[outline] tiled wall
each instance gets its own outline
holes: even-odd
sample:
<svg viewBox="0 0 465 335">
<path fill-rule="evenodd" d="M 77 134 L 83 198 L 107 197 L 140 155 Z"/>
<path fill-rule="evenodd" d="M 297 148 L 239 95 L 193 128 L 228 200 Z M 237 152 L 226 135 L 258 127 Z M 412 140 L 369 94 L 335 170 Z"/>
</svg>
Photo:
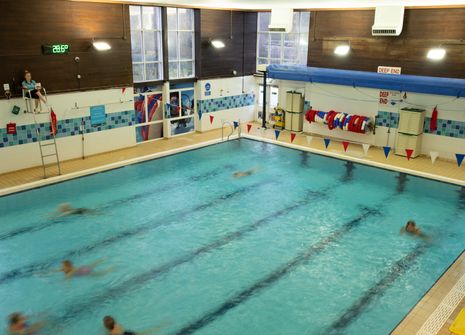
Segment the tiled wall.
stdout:
<svg viewBox="0 0 465 335">
<path fill-rule="evenodd" d="M 135 113 L 132 109 L 131 111 L 126 111 L 106 114 L 106 121 L 103 125 L 95 126 L 91 126 L 90 116 L 83 117 L 85 124 L 85 133 L 90 133 L 113 129 L 123 127 L 130 126 L 135 123 Z M 0 128 L 0 148 L 5 147 L 30 143 L 37 142 L 36 124 L 18 125 L 16 135 L 7 134 L 6 128 Z M 74 119 L 58 120 L 57 123 L 57 138 L 69 136 L 79 135 L 82 118 L 72 118 Z M 50 122 L 40 123 L 38 125 L 43 140 L 50 139 Z"/>
<path fill-rule="evenodd" d="M 248 94 L 243 94 L 223 97 L 211 99 L 201 100 L 197 101 L 197 105 L 199 113 L 210 113 L 228 109 L 232 109 L 237 108 L 254 105 L 255 103 L 255 96 L 252 92 Z"/>
<path fill-rule="evenodd" d="M 461 138 L 465 139 L 465 122 L 451 120 L 437 119 L 437 131 L 430 131 L 430 118 L 426 116 L 424 126 L 424 133 L 428 133 L 437 135 L 457 138 Z M 389 125 L 393 128 L 397 128 L 399 121 L 399 114 L 383 111 L 379 111 L 378 116 L 376 119 L 376 125 L 378 126 L 389 127 Z"/>
</svg>

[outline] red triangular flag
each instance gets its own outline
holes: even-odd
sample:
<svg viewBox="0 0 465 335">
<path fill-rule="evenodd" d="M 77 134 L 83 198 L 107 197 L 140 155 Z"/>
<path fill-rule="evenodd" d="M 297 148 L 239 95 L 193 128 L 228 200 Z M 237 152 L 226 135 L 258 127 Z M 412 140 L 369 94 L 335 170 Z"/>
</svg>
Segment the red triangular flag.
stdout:
<svg viewBox="0 0 465 335">
<path fill-rule="evenodd" d="M 123 87 L 122 90 L 122 94 L 124 94 L 126 89 L 126 87 Z"/>
<path fill-rule="evenodd" d="M 348 141 L 344 141 L 342 142 L 344 149 L 344 151 L 348 151 L 347 150 L 349 143 Z"/>
<path fill-rule="evenodd" d="M 407 156 L 407 158 L 409 161 L 412 155 L 414 150 L 412 149 L 405 149 Z"/>
<path fill-rule="evenodd" d="M 214 116 L 212 115 L 209 116 L 210 120 L 210 124 L 212 124 L 214 119 Z"/>
<path fill-rule="evenodd" d="M 252 127 L 252 124 L 247 124 L 247 132 L 249 133 Z"/>
<path fill-rule="evenodd" d="M 290 136 L 291 140 L 291 144 L 293 142 L 296 136 L 296 134 L 295 133 L 291 133 Z"/>
</svg>

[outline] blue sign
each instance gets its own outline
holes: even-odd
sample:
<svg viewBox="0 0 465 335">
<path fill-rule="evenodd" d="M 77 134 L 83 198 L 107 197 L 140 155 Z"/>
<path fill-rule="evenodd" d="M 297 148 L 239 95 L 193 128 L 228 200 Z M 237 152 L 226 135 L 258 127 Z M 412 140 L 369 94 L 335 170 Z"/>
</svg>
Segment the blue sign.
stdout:
<svg viewBox="0 0 465 335">
<path fill-rule="evenodd" d="M 90 109 L 90 113 L 91 125 L 94 126 L 100 125 L 105 123 L 106 121 L 105 105 L 100 105 L 96 106 L 91 106 Z"/>
<path fill-rule="evenodd" d="M 210 96 L 211 94 L 211 85 L 210 83 L 206 83 L 205 86 L 205 96 Z"/>
</svg>

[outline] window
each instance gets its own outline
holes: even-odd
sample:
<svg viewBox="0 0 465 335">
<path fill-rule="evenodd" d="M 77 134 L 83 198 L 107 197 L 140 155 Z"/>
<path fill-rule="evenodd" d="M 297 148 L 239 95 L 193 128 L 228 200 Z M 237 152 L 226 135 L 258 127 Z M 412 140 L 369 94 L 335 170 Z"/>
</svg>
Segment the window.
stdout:
<svg viewBox="0 0 465 335">
<path fill-rule="evenodd" d="M 257 65 L 264 64 L 288 64 L 307 65 L 308 40 L 310 17 L 310 12 L 294 12 L 293 23 L 293 27 L 291 33 L 275 32 L 269 32 L 268 27 L 270 23 L 271 16 L 271 12 L 260 12 L 258 15 L 257 58 Z"/>
<path fill-rule="evenodd" d="M 169 77 L 171 79 L 187 78 L 194 77 L 194 60 L 195 58 L 194 54 L 195 47 L 194 43 L 195 39 L 194 28 L 194 10 L 181 8 L 167 8 L 168 45 Z"/>
<path fill-rule="evenodd" d="M 137 6 L 129 6 L 130 14 L 131 41 L 132 49 L 133 79 L 136 82 L 156 81 L 163 79 L 163 65 L 162 42 L 161 19 L 161 7 Z"/>
</svg>

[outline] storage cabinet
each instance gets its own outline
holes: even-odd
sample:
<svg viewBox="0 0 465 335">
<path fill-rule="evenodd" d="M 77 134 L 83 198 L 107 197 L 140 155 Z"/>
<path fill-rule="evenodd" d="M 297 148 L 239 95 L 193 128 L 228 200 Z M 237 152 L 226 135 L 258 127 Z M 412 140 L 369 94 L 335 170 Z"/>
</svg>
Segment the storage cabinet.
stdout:
<svg viewBox="0 0 465 335">
<path fill-rule="evenodd" d="M 421 153 L 422 136 L 424 127 L 425 110 L 412 108 L 404 108 L 400 110 L 399 117 L 399 122 L 395 152 L 396 155 L 406 156 L 406 149 L 409 149 L 413 150 L 412 158 L 418 157 Z"/>
<path fill-rule="evenodd" d="M 287 92 L 286 95 L 285 123 L 285 129 L 290 131 L 299 132 L 303 131 L 303 110 L 304 100 L 302 94 L 297 92 Z"/>
</svg>

